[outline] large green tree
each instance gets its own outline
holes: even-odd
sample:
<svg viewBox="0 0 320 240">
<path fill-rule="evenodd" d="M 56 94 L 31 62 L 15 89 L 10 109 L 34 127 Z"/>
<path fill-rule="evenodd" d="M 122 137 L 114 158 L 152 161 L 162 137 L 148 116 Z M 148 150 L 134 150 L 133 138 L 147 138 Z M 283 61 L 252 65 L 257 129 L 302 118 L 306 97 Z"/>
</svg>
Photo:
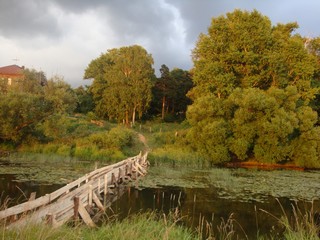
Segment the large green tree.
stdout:
<svg viewBox="0 0 320 240">
<path fill-rule="evenodd" d="M 90 88 L 96 105 L 95 112 L 101 117 L 115 118 L 119 121 L 124 121 L 128 124 L 130 121 L 134 124 L 137 113 L 139 117 L 148 109 L 152 95 L 151 96 L 152 81 L 154 77 L 153 60 L 152 56 L 148 54 L 146 50 L 140 46 L 135 45 L 133 46 L 123 47 L 109 50 L 96 59 L 92 60 L 91 62 L 85 70 L 84 79 L 93 79 L 93 82 Z"/>
<path fill-rule="evenodd" d="M 320 166 L 319 156 L 320 152 L 319 129 L 316 125 L 317 121 L 317 114 L 312 108 L 312 102 L 319 90 L 313 82 L 318 81 L 319 65 L 317 54 L 318 50 L 315 43 L 311 46 L 306 46 L 306 39 L 292 33 L 299 26 L 295 23 L 272 25 L 270 20 L 256 11 L 251 12 L 236 10 L 221 17 L 213 18 L 207 34 L 201 34 L 193 53 L 195 86 L 188 94 L 194 101 L 188 112 L 188 119 L 192 126 L 189 136 L 195 147 L 208 156 L 215 162 L 223 162 L 232 159 L 245 160 L 253 156 L 257 161 L 274 163 L 293 161 L 297 164 L 311 167 Z"/>
<path fill-rule="evenodd" d="M 169 114 L 174 116 L 178 116 L 182 115 L 184 118 L 187 107 L 192 101 L 186 96 L 187 93 L 193 86 L 191 74 L 187 71 L 177 68 L 170 70 L 167 66 L 163 64 L 160 69 L 161 76 L 157 79 L 154 85 L 153 90 L 153 97 L 152 110 L 154 114 L 161 114 L 162 121 L 166 119 L 164 118 Z"/>
</svg>

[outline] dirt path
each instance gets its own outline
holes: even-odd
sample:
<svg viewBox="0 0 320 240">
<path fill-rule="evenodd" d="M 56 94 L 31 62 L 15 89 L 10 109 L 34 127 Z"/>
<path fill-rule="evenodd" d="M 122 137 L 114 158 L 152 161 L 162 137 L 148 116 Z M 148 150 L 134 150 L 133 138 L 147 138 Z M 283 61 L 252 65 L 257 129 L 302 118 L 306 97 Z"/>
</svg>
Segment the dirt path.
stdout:
<svg viewBox="0 0 320 240">
<path fill-rule="evenodd" d="M 151 150 L 147 143 L 147 141 L 145 137 L 145 136 L 140 133 L 138 133 L 138 137 L 141 142 L 143 143 L 145 147 L 145 151 L 150 151 Z"/>
</svg>

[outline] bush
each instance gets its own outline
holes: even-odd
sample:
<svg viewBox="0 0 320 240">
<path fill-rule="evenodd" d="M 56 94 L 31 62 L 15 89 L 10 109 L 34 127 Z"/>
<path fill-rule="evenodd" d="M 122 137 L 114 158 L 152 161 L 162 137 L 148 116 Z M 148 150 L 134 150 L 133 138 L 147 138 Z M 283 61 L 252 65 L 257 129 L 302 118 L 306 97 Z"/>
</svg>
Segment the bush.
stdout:
<svg viewBox="0 0 320 240">
<path fill-rule="evenodd" d="M 56 154 L 58 154 L 59 155 L 68 157 L 71 156 L 71 147 L 67 145 L 62 145 L 57 149 Z"/>
<path fill-rule="evenodd" d="M 77 146 L 74 151 L 74 157 L 84 160 L 96 160 L 95 156 L 99 155 L 98 154 L 98 148 L 94 146 Z"/>
<path fill-rule="evenodd" d="M 47 154 L 56 153 L 60 146 L 61 145 L 59 145 L 55 143 L 49 143 L 41 146 L 43 147 L 42 152 L 43 153 Z"/>
</svg>

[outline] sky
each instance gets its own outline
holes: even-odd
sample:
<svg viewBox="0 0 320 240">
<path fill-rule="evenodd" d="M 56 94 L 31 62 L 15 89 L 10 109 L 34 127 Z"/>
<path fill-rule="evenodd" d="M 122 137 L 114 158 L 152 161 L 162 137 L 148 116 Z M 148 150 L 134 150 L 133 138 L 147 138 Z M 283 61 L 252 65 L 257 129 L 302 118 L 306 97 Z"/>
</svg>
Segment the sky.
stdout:
<svg viewBox="0 0 320 240">
<path fill-rule="evenodd" d="M 206 33 L 213 17 L 218 17 L 234 10 L 239 9 L 251 11 L 255 9 L 270 19 L 274 25 L 281 23 L 297 22 L 299 26 L 297 33 L 310 37 L 320 37 L 320 0 L 314 0 L 158 0 L 4 0 L 0 0 L 0 67 L 15 64 L 45 72 L 48 79 L 56 75 L 62 76 L 73 87 L 92 84 L 90 80 L 83 80 L 84 71 L 90 62 L 98 57 L 109 49 L 138 44 L 143 47 L 153 56 L 155 73 L 159 75 L 159 69 L 162 64 L 166 64 L 170 69 L 177 68 L 188 70 L 192 68 L 191 52 L 194 48 L 200 33 Z"/>
</svg>

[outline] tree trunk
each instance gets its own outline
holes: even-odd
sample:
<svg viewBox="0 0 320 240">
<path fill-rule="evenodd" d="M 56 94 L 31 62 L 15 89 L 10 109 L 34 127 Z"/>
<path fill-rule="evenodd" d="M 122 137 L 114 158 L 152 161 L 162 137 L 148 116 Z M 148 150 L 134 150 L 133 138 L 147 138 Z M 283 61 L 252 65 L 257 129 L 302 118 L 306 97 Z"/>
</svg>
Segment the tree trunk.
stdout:
<svg viewBox="0 0 320 240">
<path fill-rule="evenodd" d="M 132 124 L 134 127 L 135 122 L 136 112 L 136 105 L 133 109 L 132 118 Z"/>
<path fill-rule="evenodd" d="M 163 96 L 162 101 L 162 120 L 164 120 L 165 112 L 165 106 L 166 98 L 167 97 Z"/>
<path fill-rule="evenodd" d="M 126 110 L 126 115 L 125 113 L 126 117 L 125 115 L 126 120 L 125 121 L 127 126 L 129 123 L 129 121 L 128 110 Z"/>
</svg>

